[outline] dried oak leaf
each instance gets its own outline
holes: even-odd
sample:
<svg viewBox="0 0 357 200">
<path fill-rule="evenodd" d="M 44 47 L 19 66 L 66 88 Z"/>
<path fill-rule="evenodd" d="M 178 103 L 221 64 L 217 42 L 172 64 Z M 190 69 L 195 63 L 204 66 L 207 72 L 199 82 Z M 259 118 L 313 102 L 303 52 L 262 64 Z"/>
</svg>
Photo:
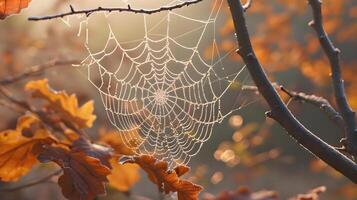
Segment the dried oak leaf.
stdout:
<svg viewBox="0 0 357 200">
<path fill-rule="evenodd" d="M 244 187 L 241 187 L 234 191 L 225 191 L 216 196 L 209 194 L 204 194 L 203 199 L 201 200 L 279 200 L 278 194 L 275 191 L 263 190 L 256 192 L 251 192 L 248 188 Z"/>
<path fill-rule="evenodd" d="M 119 163 L 119 157 L 114 156 L 110 159 L 110 163 L 112 168 L 111 174 L 107 177 L 109 181 L 110 186 L 111 186 L 116 189 L 123 192 L 127 192 L 131 188 L 139 181 L 140 177 L 140 171 L 139 173 L 140 168 L 137 164 L 133 163 L 129 163 L 123 164 Z"/>
<path fill-rule="evenodd" d="M 0 0 L 0 19 L 4 19 L 8 16 L 10 15 L 19 13 L 22 9 L 27 8 L 31 0 Z"/>
<path fill-rule="evenodd" d="M 203 188 L 200 186 L 186 180 L 178 178 L 189 171 L 189 168 L 185 166 L 177 166 L 174 170 L 170 171 L 168 170 L 168 166 L 167 162 L 161 161 L 156 160 L 153 156 L 143 155 L 138 157 L 134 157 L 132 161 L 127 161 L 138 164 L 148 175 L 149 179 L 158 186 L 159 190 L 167 194 L 171 192 L 177 192 L 178 200 L 194 200 L 198 199 L 199 194 Z"/>
<path fill-rule="evenodd" d="M 62 189 L 62 192 L 65 197 L 71 200 L 90 200 L 94 199 L 98 195 L 105 194 L 105 187 L 104 183 L 108 181 L 106 177 L 110 174 L 110 169 L 102 164 L 99 160 L 93 157 L 88 156 L 85 152 L 79 151 L 71 151 L 67 149 L 58 147 L 48 147 L 38 158 L 43 162 L 52 161 L 58 164 L 64 171 L 63 175 L 59 178 L 58 183 Z"/>
<path fill-rule="evenodd" d="M 32 92 L 32 96 L 46 100 L 49 104 L 48 108 L 53 110 L 60 115 L 62 120 L 74 126 L 79 129 L 92 127 L 93 123 L 97 116 L 93 115 L 94 107 L 93 101 L 89 101 L 80 107 L 79 106 L 77 97 L 73 94 L 69 95 L 64 91 L 55 91 L 48 86 L 48 80 L 44 79 L 43 80 L 31 81 L 26 84 L 25 89 Z"/>
<path fill-rule="evenodd" d="M 33 130 L 32 131 L 31 127 L 41 122 L 33 115 L 24 115 L 18 119 L 17 126 L 15 130 L 6 130 L 0 133 L 0 181 L 17 181 L 20 177 L 25 175 L 31 170 L 32 166 L 38 163 L 37 157 L 43 150 L 42 146 L 47 144 L 48 145 L 57 141 L 46 129 L 41 128 Z M 31 134 L 23 135 L 25 131 L 30 132 L 31 130 Z"/>
</svg>

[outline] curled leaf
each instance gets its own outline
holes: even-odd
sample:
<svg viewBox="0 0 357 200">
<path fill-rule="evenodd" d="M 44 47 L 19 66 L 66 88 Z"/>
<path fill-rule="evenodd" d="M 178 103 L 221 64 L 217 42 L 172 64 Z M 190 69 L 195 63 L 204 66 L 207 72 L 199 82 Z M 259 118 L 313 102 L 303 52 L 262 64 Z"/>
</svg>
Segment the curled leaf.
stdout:
<svg viewBox="0 0 357 200">
<path fill-rule="evenodd" d="M 136 163 L 147 173 L 150 180 L 157 185 L 160 191 L 168 194 L 171 192 L 177 192 L 178 200 L 194 200 L 198 199 L 199 194 L 203 188 L 200 186 L 186 180 L 180 179 L 179 177 L 188 172 L 189 168 L 185 166 L 177 166 L 174 170 L 170 171 L 168 170 L 168 166 L 167 162 L 163 161 L 157 161 L 154 157 L 145 155 L 138 157 L 134 157 L 131 162 Z"/>
<path fill-rule="evenodd" d="M 25 175 L 31 170 L 32 166 L 38 163 L 37 157 L 43 150 L 42 146 L 46 144 L 48 145 L 52 143 L 56 142 L 56 140 L 47 130 L 42 128 L 40 129 L 31 130 L 31 127 L 41 122 L 34 116 L 32 115 L 26 115 L 19 118 L 16 129 L 14 130 L 7 130 L 0 133 L 0 181 L 17 181 L 20 177 Z M 29 133 L 26 138 L 23 134 L 25 131 Z"/>
<path fill-rule="evenodd" d="M 51 89 L 48 84 L 48 80 L 44 79 L 45 80 L 31 81 L 25 85 L 25 89 L 32 92 L 33 96 L 39 98 L 46 100 L 49 104 L 49 109 L 52 109 L 60 115 L 62 120 L 72 125 L 77 128 L 87 128 L 92 127 L 93 123 L 97 116 L 93 115 L 94 107 L 93 101 L 89 101 L 80 107 L 79 106 L 77 97 L 73 94 L 69 95 L 64 91 L 58 92 Z"/>
</svg>

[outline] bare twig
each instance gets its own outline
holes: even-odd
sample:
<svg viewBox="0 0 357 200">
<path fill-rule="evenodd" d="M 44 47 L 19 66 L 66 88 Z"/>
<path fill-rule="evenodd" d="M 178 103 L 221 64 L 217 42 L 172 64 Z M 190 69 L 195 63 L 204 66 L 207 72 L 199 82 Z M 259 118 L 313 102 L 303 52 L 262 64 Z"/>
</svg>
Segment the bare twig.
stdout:
<svg viewBox="0 0 357 200">
<path fill-rule="evenodd" d="M 38 180 L 33 181 L 26 184 L 11 188 L 4 188 L 0 189 L 0 193 L 14 192 L 15 191 L 23 189 L 34 186 L 40 184 L 48 182 L 51 178 L 60 174 L 61 172 L 62 174 L 62 168 L 61 170 L 55 171 L 55 172 L 48 175 Z"/>
<path fill-rule="evenodd" d="M 0 85 L 5 85 L 12 84 L 16 82 L 24 79 L 41 73 L 48 69 L 59 66 L 65 66 L 77 63 L 79 62 L 75 60 L 67 60 L 63 61 L 59 60 L 54 60 L 47 63 L 30 67 L 30 68 L 19 74 L 17 74 L 13 76 L 9 76 L 0 80 Z"/>
<path fill-rule="evenodd" d="M 118 7 L 100 7 L 92 9 L 82 10 L 75 10 L 71 4 L 70 7 L 70 11 L 63 13 L 55 15 L 40 17 L 31 17 L 27 20 L 33 21 L 50 20 L 50 19 L 61 18 L 68 16 L 75 15 L 86 15 L 87 17 L 96 12 L 128 12 L 146 14 L 152 14 L 161 12 L 166 11 L 170 11 L 195 4 L 199 3 L 200 2 L 204 0 L 193 0 L 191 1 L 185 1 L 181 3 L 175 5 L 169 6 L 165 6 L 155 9 L 148 10 L 142 9 L 131 8 L 130 4 L 126 7 L 116 8 Z"/>
<path fill-rule="evenodd" d="M 241 0 L 228 0 L 228 2 L 232 16 L 236 32 L 237 40 L 240 48 L 238 52 L 244 61 L 250 74 L 258 88 L 259 91 L 270 106 L 271 111 L 267 112 L 267 116 L 276 120 L 281 126 L 285 128 L 288 134 L 294 138 L 297 142 L 308 150 L 354 182 L 357 183 L 357 166 L 354 162 L 331 146 L 316 136 L 299 122 L 286 106 L 275 89 L 269 81 L 254 52 L 246 25 L 244 14 L 244 9 L 240 1 Z"/>
<path fill-rule="evenodd" d="M 331 105 L 325 98 L 311 94 L 313 95 L 308 95 L 302 92 L 298 92 L 289 90 L 282 86 L 274 82 L 275 83 L 272 83 L 273 87 L 277 90 L 281 90 L 282 91 L 289 96 L 291 100 L 294 100 L 300 102 L 305 102 L 313 105 L 317 107 L 326 113 L 327 117 L 339 127 L 344 130 L 344 124 L 343 120 L 341 116 Z M 246 91 L 259 92 L 257 86 L 245 85 L 241 87 L 243 91 Z"/>
<path fill-rule="evenodd" d="M 309 24 L 315 31 L 319 39 L 321 45 L 330 63 L 332 75 L 332 79 L 334 90 L 335 97 L 337 105 L 340 111 L 345 123 L 346 131 L 346 140 L 345 145 L 347 149 L 352 155 L 357 156 L 357 134 L 355 112 L 351 108 L 348 103 L 345 93 L 344 84 L 341 73 L 341 68 L 339 58 L 340 50 L 334 46 L 324 29 L 322 19 L 322 15 L 321 6 L 322 2 L 319 0 L 308 0 L 313 12 L 313 20 Z"/>
<path fill-rule="evenodd" d="M 314 95 L 315 94 L 310 95 L 300 92 L 291 91 L 282 86 L 279 88 L 291 98 L 294 100 L 311 104 L 319 108 L 326 113 L 327 117 L 333 122 L 337 124 L 340 128 L 344 129 L 344 124 L 343 119 L 340 114 L 336 111 L 326 99 L 322 97 Z"/>
</svg>

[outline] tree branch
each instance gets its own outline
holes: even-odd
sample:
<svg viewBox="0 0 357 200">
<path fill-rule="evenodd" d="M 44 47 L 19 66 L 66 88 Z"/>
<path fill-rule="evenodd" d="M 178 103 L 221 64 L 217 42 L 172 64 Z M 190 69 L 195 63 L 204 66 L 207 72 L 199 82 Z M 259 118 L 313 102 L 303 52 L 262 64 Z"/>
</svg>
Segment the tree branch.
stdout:
<svg viewBox="0 0 357 200">
<path fill-rule="evenodd" d="M 5 85 L 12 84 L 18 81 L 22 80 L 31 76 L 33 76 L 43 72 L 48 69 L 59 66 L 64 66 L 74 64 L 78 62 L 79 61 L 73 60 L 68 60 L 62 61 L 58 60 L 54 60 L 47 63 L 30 67 L 30 68 L 19 74 L 17 74 L 13 76 L 7 76 L 6 78 L 0 79 L 0 85 Z"/>
<path fill-rule="evenodd" d="M 42 178 L 38 180 L 22 185 L 12 188 L 4 188 L 0 189 L 0 193 L 12 192 L 16 192 L 15 191 L 30 187 L 47 182 L 49 180 L 53 177 L 59 175 L 61 172 L 62 174 L 62 169 L 61 169 Z"/>
<path fill-rule="evenodd" d="M 70 11 L 63 13 L 55 15 L 40 17 L 31 17 L 27 19 L 31 21 L 51 20 L 49 19 L 62 18 L 67 16 L 76 15 L 86 15 L 87 17 L 96 12 L 131 12 L 136 14 L 140 13 L 145 14 L 151 14 L 158 13 L 164 11 L 169 11 L 181 8 L 185 6 L 189 6 L 200 2 L 204 0 L 193 0 L 191 1 L 187 1 L 171 6 L 165 6 L 155 9 L 150 10 L 140 9 L 131 8 L 130 4 L 129 6 L 125 8 L 112 8 L 100 7 L 92 9 L 82 10 L 75 10 L 71 4 L 70 7 Z"/>
<path fill-rule="evenodd" d="M 267 116 L 276 120 L 281 126 L 285 128 L 288 134 L 294 138 L 297 142 L 308 150 L 354 182 L 357 183 L 357 165 L 347 157 L 316 136 L 301 124 L 292 114 L 288 109 L 271 83 L 268 79 L 257 58 L 252 47 L 244 16 L 244 9 L 240 1 L 241 0 L 228 0 L 228 2 L 232 16 L 236 32 L 239 48 L 238 52 L 246 64 L 249 72 L 258 88 L 259 92 L 261 93 L 271 108 L 271 111 L 267 113 Z"/>
<path fill-rule="evenodd" d="M 317 107 L 324 112 L 327 116 L 332 122 L 336 123 L 337 126 L 343 130 L 344 128 L 344 123 L 343 119 L 339 113 L 334 109 L 328 101 L 328 100 L 322 97 L 314 95 L 314 94 L 310 95 L 300 92 L 292 91 L 285 88 L 285 87 L 274 82 L 275 83 L 272 83 L 273 87 L 277 90 L 281 90 L 282 91 L 289 96 L 291 100 L 294 100 L 300 102 L 305 102 L 313 105 Z M 245 85 L 241 87 L 243 91 L 247 91 L 258 92 L 258 87 L 249 85 Z"/>
<path fill-rule="evenodd" d="M 347 151 L 354 156 L 357 156 L 357 134 L 355 112 L 351 108 L 348 103 L 345 93 L 344 84 L 341 73 L 341 68 L 339 58 L 340 50 L 334 46 L 332 42 L 325 31 L 322 22 L 322 15 L 321 6 L 322 2 L 319 0 L 308 0 L 313 12 L 313 20 L 309 24 L 315 31 L 318 37 L 323 50 L 328 58 L 330 64 L 332 75 L 332 79 L 335 97 L 336 102 L 340 112 L 344 120 L 346 129 L 346 140 L 345 144 Z"/>
</svg>

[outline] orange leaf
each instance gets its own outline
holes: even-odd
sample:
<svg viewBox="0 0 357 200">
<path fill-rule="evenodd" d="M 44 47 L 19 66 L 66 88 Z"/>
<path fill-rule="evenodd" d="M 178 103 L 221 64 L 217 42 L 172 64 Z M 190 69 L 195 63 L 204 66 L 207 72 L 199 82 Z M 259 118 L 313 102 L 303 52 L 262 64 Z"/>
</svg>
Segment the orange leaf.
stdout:
<svg viewBox="0 0 357 200">
<path fill-rule="evenodd" d="M 23 9 L 28 7 L 28 6 L 31 1 L 32 0 L 0 0 L 0 19 L 5 19 L 7 16 L 18 13 Z"/>
<path fill-rule="evenodd" d="M 121 164 L 118 162 L 119 158 L 117 157 L 113 157 L 110 161 L 112 167 L 112 171 L 110 175 L 107 177 L 111 186 L 118 190 L 123 192 L 127 192 L 140 178 L 140 174 L 139 171 L 140 167 L 136 164 L 133 163 Z"/>
<path fill-rule="evenodd" d="M 84 152 L 78 151 L 73 152 L 63 148 L 55 147 L 48 147 L 40 156 L 39 158 L 44 161 L 53 161 L 63 168 L 64 174 L 59 178 L 58 183 L 61 186 L 63 195 L 67 198 L 71 200 L 90 200 L 94 199 L 98 195 L 105 194 L 105 189 L 104 182 L 108 182 L 106 176 L 110 174 L 110 170 L 107 166 L 102 165 L 98 159 L 88 156 Z"/>
<path fill-rule="evenodd" d="M 69 96 L 65 91 L 58 92 L 51 89 L 48 84 L 48 80 L 44 79 L 45 80 L 32 81 L 26 84 L 25 89 L 32 92 L 33 96 L 46 100 L 50 104 L 48 108 L 52 109 L 60 114 L 62 120 L 78 128 L 88 128 L 92 126 L 94 121 L 97 116 L 93 115 L 94 107 L 93 101 L 89 101 L 80 107 L 79 106 L 77 97 L 73 94 Z"/>
<path fill-rule="evenodd" d="M 135 149 L 137 140 L 133 139 L 132 143 L 128 144 L 124 141 L 120 132 L 114 131 L 110 131 L 100 130 L 100 138 L 99 140 L 101 143 L 109 145 L 110 147 L 114 149 L 117 154 L 126 155 L 134 155 L 135 153 L 133 149 Z M 135 131 L 133 131 L 129 134 L 134 138 L 139 138 L 138 133 Z"/>
<path fill-rule="evenodd" d="M 56 141 L 50 134 L 47 130 L 43 129 L 37 129 L 32 131 L 34 132 L 27 137 L 23 136 L 23 133 L 28 129 L 35 124 L 40 122 L 35 116 L 31 115 L 26 115 L 19 118 L 16 129 L 14 130 L 7 130 L 0 133 L 0 181 L 16 181 L 22 176 L 26 175 L 34 165 L 38 162 L 37 157 L 42 151 L 42 145 L 46 144 L 50 144 Z"/>
<path fill-rule="evenodd" d="M 138 157 L 134 157 L 132 162 L 136 163 L 147 173 L 149 178 L 152 182 L 156 184 L 161 192 L 165 192 L 167 194 L 171 192 L 177 192 L 178 200 L 194 200 L 198 199 L 198 194 L 201 192 L 202 188 L 201 186 L 194 184 L 186 180 L 178 178 L 189 171 L 189 168 L 185 166 L 177 166 L 174 170 L 170 171 L 168 170 L 168 166 L 167 162 L 161 161 L 157 161 L 154 157 L 145 155 Z"/>
</svg>

